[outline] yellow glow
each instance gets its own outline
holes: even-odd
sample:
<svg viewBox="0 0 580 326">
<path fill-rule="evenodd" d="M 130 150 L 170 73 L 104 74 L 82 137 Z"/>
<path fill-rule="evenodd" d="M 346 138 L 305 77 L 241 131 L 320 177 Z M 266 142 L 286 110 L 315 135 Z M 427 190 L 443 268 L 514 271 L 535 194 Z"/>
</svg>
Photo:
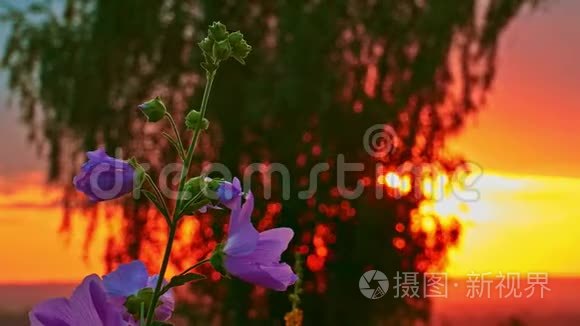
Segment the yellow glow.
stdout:
<svg viewBox="0 0 580 326">
<path fill-rule="evenodd" d="M 405 175 L 401 176 L 396 173 L 391 171 L 383 175 L 379 175 L 377 178 L 377 183 L 381 185 L 385 185 L 392 189 L 397 190 L 399 195 L 405 195 L 410 192 L 412 187 L 411 183 L 411 179 L 409 175 Z"/>
<path fill-rule="evenodd" d="M 397 188 L 399 187 L 401 183 L 401 179 L 400 178 L 396 173 L 392 172 L 389 172 L 385 175 L 386 185 L 392 188 Z"/>
<path fill-rule="evenodd" d="M 580 275 L 580 255 L 575 248 L 580 235 L 580 225 L 578 221 L 580 210 L 577 197 L 580 192 L 580 179 L 516 175 L 486 174 L 479 181 L 476 188 L 480 193 L 480 200 L 466 203 L 453 198 L 433 204 L 432 209 L 442 216 L 457 215 L 460 219 L 464 228 L 460 246 L 450 252 L 448 272 L 456 276 L 464 276 L 473 271 L 482 272 L 517 271 L 521 272 L 534 271 L 570 275 Z"/>
</svg>

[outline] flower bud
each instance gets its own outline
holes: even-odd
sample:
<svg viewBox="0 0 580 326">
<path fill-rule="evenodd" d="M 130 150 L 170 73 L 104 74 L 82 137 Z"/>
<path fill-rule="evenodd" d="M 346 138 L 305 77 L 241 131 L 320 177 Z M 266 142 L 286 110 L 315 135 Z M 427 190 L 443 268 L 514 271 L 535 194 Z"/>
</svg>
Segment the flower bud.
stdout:
<svg viewBox="0 0 580 326">
<path fill-rule="evenodd" d="M 73 182 L 76 189 L 86 194 L 92 202 L 104 201 L 118 198 L 132 191 L 134 187 L 135 177 L 135 170 L 128 162 L 111 157 L 107 155 L 103 148 L 98 150 L 86 153 L 89 161 L 82 165 L 81 169 L 78 174 L 74 177 Z"/>
<path fill-rule="evenodd" d="M 191 110 L 187 115 L 185 119 L 185 123 L 187 128 L 191 130 L 195 130 L 201 127 L 202 130 L 206 130 L 209 126 L 209 122 L 207 119 L 203 118 L 203 119 L 200 126 L 201 112 L 195 110 Z"/>
<path fill-rule="evenodd" d="M 166 107 L 158 96 L 153 99 L 139 105 L 138 107 L 145 115 L 150 122 L 155 122 L 159 121 L 163 119 L 167 111 Z"/>
<path fill-rule="evenodd" d="M 232 48 L 228 40 L 227 39 L 222 41 L 216 42 L 213 45 L 213 52 L 212 52 L 214 59 L 221 61 L 227 60 L 230 56 L 232 52 Z"/>
<path fill-rule="evenodd" d="M 244 39 L 241 39 L 241 40 L 234 45 L 233 43 L 232 46 L 232 57 L 242 64 L 245 64 L 245 59 L 251 51 L 252 47 L 249 45 L 247 43 Z"/>
<path fill-rule="evenodd" d="M 207 37 L 198 43 L 199 46 L 206 55 L 210 55 L 212 54 L 214 41 L 208 37 Z"/>
<path fill-rule="evenodd" d="M 203 176 L 199 176 L 189 179 L 184 186 L 184 193 L 183 197 L 186 201 L 186 205 L 183 209 L 184 215 L 192 215 L 199 211 L 199 212 L 206 213 L 208 208 L 216 208 L 212 203 L 217 200 L 218 196 L 219 181 Z"/>
<path fill-rule="evenodd" d="M 203 184 L 203 178 L 202 176 L 198 176 L 190 179 L 184 184 L 184 191 L 187 193 L 184 198 L 189 199 L 193 198 L 195 196 L 199 193 L 200 193 L 204 185 Z"/>
<path fill-rule="evenodd" d="M 224 40 L 228 38 L 228 33 L 225 25 L 220 22 L 214 22 L 209 28 L 209 37 L 215 41 L 219 42 Z"/>
<path fill-rule="evenodd" d="M 228 39 L 230 43 L 231 46 L 234 47 L 240 43 L 243 39 L 243 35 L 240 31 L 236 31 L 236 32 L 231 33 L 228 35 Z"/>
<path fill-rule="evenodd" d="M 220 186 L 220 180 L 214 179 L 208 177 L 202 176 L 198 176 L 187 180 L 184 186 L 184 190 L 188 193 L 186 198 L 190 199 L 194 197 L 201 192 L 203 192 L 202 198 L 206 198 L 211 200 L 218 198 L 217 192 Z"/>
</svg>

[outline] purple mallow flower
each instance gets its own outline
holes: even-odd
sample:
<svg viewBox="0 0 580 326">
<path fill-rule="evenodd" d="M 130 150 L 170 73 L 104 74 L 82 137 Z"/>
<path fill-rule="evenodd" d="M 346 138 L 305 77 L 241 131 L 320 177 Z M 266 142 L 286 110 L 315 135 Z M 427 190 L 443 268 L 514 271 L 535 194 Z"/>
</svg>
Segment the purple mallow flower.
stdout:
<svg viewBox="0 0 580 326">
<path fill-rule="evenodd" d="M 86 194 L 91 200 L 95 202 L 113 199 L 117 198 L 133 190 L 134 178 L 135 170 L 130 164 L 122 160 L 116 159 L 107 155 L 103 148 L 87 153 L 88 161 L 82 165 L 81 170 L 78 175 L 74 177 L 73 182 L 76 189 Z"/>
<path fill-rule="evenodd" d="M 280 262 L 281 254 L 287 249 L 288 245 L 294 234 L 293 230 L 289 228 L 275 228 L 259 233 L 250 222 L 254 204 L 253 194 L 249 193 L 243 206 L 239 197 L 231 203 L 232 209 L 230 220 L 228 236 L 223 252 L 223 264 L 227 272 L 247 282 L 262 286 L 279 291 L 284 291 L 298 279 L 288 264 Z"/>
<path fill-rule="evenodd" d="M 138 295 L 140 291 L 146 288 L 154 289 L 158 279 L 158 275 L 149 276 L 146 267 L 143 262 L 137 260 L 129 263 L 120 265 L 116 270 L 108 274 L 103 277 L 103 284 L 107 293 L 118 306 L 123 306 L 129 297 Z M 170 319 L 172 315 L 175 305 L 175 300 L 171 289 L 160 297 L 160 304 L 155 311 L 155 319 L 163 321 Z M 127 312 L 124 317 L 129 323 L 134 324 L 134 318 Z"/>
<path fill-rule="evenodd" d="M 103 287 L 101 279 L 97 275 L 93 275 L 87 276 L 75 290 L 70 299 L 60 298 L 48 300 L 39 304 L 33 308 L 29 315 L 31 326 L 76 326 L 80 325 L 103 326 L 125 326 L 128 324 L 123 320 L 121 312 L 110 301 Z"/>
</svg>

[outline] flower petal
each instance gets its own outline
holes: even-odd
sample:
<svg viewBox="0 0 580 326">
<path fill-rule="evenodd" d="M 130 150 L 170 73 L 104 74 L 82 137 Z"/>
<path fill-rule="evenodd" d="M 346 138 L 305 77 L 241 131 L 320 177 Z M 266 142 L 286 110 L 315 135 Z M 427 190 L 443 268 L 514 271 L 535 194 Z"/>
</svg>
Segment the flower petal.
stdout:
<svg viewBox="0 0 580 326">
<path fill-rule="evenodd" d="M 267 265 L 261 265 L 249 260 L 245 257 L 231 257 L 227 256 L 225 262 L 225 266 L 228 272 L 237 277 L 247 282 L 261 286 L 278 291 L 284 291 L 297 280 L 297 276 L 292 271 L 289 265 L 283 263 L 279 263 Z"/>
<path fill-rule="evenodd" d="M 72 310 L 67 299 L 63 298 L 58 298 L 45 301 L 35 306 L 29 314 L 29 318 L 32 326 L 65 326 L 72 325 L 74 321 Z"/>
<path fill-rule="evenodd" d="M 260 233 L 256 249 L 250 254 L 248 258 L 261 264 L 266 264 L 279 263 L 281 255 L 287 248 L 289 243 L 294 235 L 294 231 L 289 228 L 275 228 Z"/>
<path fill-rule="evenodd" d="M 240 180 L 236 177 L 234 177 L 232 182 L 234 189 L 238 189 L 240 190 L 242 189 Z"/>
<path fill-rule="evenodd" d="M 256 248 L 259 235 L 251 222 L 251 217 L 254 205 L 254 200 L 253 195 L 249 193 L 244 204 L 243 204 L 241 208 L 235 207 L 230 216 L 230 222 L 228 236 L 224 250 L 225 253 L 230 256 L 243 256 L 252 253 Z"/>
<path fill-rule="evenodd" d="M 70 325 L 82 325 L 109 326 L 120 326 L 124 324 L 120 311 L 109 302 L 100 278 L 95 274 L 86 277 L 80 285 L 75 290 L 69 301 L 73 314 L 75 322 Z"/>
<path fill-rule="evenodd" d="M 148 274 L 146 267 L 143 262 L 137 260 L 129 263 L 120 265 L 116 270 L 108 274 L 103 277 L 103 284 L 108 294 L 113 297 L 127 297 L 136 293 L 147 286 Z"/>
<path fill-rule="evenodd" d="M 294 273 L 289 265 L 285 263 L 277 263 L 279 264 L 265 265 L 260 265 L 261 269 L 268 273 L 272 278 L 278 280 L 285 286 L 278 289 L 280 291 L 285 291 L 287 287 L 294 284 L 298 280 L 298 276 Z"/>
<path fill-rule="evenodd" d="M 107 158 L 108 156 L 105 151 L 104 148 L 101 147 L 96 150 L 87 152 L 86 154 L 89 160 L 95 160 L 99 161 Z"/>
</svg>

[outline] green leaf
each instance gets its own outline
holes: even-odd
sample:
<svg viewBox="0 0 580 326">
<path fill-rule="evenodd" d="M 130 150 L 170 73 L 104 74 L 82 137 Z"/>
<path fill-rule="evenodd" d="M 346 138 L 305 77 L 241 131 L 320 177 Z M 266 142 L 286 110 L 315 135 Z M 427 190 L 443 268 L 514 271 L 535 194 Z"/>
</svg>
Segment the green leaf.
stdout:
<svg viewBox="0 0 580 326">
<path fill-rule="evenodd" d="M 180 211 L 178 215 L 178 216 L 187 215 L 191 215 L 195 214 L 196 211 L 205 206 L 211 203 L 210 200 L 206 199 L 200 200 L 202 201 L 196 201 L 200 199 L 194 197 L 186 203 Z"/>
<path fill-rule="evenodd" d="M 145 196 L 147 199 L 151 201 L 164 216 L 169 216 L 169 212 L 167 212 L 164 206 L 160 203 L 158 198 L 152 193 L 144 189 L 140 191 L 145 195 Z"/>
<path fill-rule="evenodd" d="M 187 283 L 202 280 L 206 278 L 205 275 L 201 274 L 193 273 L 188 273 L 181 275 L 177 275 L 171 278 L 170 282 L 162 289 L 161 294 L 162 295 L 168 291 L 172 288 L 176 287 L 181 286 Z"/>
<path fill-rule="evenodd" d="M 174 287 L 183 285 L 190 282 L 201 280 L 206 278 L 205 275 L 201 274 L 193 273 L 186 273 L 188 274 L 174 276 L 170 281 L 168 285 L 169 286 Z"/>
</svg>

